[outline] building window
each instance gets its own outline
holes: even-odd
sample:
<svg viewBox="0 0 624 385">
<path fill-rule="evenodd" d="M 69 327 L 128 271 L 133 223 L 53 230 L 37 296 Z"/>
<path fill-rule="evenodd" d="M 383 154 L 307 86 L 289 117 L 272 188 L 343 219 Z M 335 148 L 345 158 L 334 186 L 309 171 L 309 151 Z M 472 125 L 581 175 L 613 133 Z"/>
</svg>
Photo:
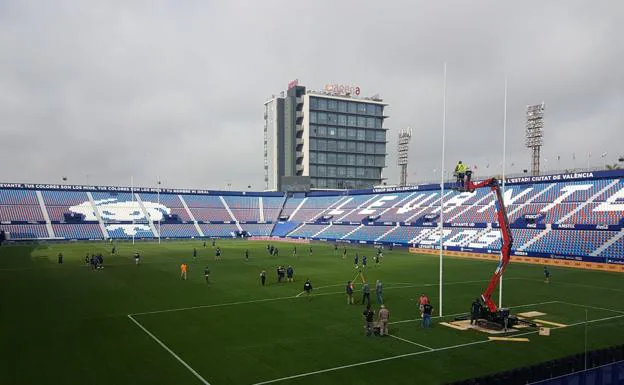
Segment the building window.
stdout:
<svg viewBox="0 0 624 385">
<path fill-rule="evenodd" d="M 327 113 L 323 112 L 319 112 L 318 115 L 318 123 L 322 124 L 326 124 L 327 122 Z"/>
<path fill-rule="evenodd" d="M 346 115 L 338 114 L 338 125 L 345 126 L 347 125 L 347 117 Z"/>
<path fill-rule="evenodd" d="M 370 154 L 374 154 L 375 147 L 374 149 L 374 143 L 366 143 L 366 153 Z"/>
<path fill-rule="evenodd" d="M 317 166 L 315 165 L 310 165 L 309 171 L 311 176 L 313 176 L 317 175 Z"/>
<path fill-rule="evenodd" d="M 349 115 L 348 118 L 347 125 L 351 127 L 353 127 L 357 125 L 357 120 L 356 116 Z"/>
<path fill-rule="evenodd" d="M 309 158 L 310 156 L 310 162 L 312 163 L 316 163 L 317 161 L 317 152 L 313 151 L 310 151 Z"/>
<path fill-rule="evenodd" d="M 327 148 L 327 141 L 325 140 L 319 139 L 317 142 L 317 149 L 323 151 L 325 151 Z"/>
<path fill-rule="evenodd" d="M 353 167 L 348 167 L 346 171 L 347 171 L 347 177 L 352 178 L 356 177 L 355 176 L 355 168 Z"/>
<path fill-rule="evenodd" d="M 357 113 L 357 103 L 353 102 L 348 102 L 348 112 L 353 114 Z"/>
<path fill-rule="evenodd" d="M 357 110 L 358 114 L 366 114 L 366 104 L 364 103 L 358 103 L 357 106 Z"/>
<path fill-rule="evenodd" d="M 362 141 L 366 139 L 365 129 L 358 129 L 357 132 L 357 139 Z"/>
<path fill-rule="evenodd" d="M 364 164 L 364 155 L 357 155 L 356 158 L 356 165 L 361 166 L 365 165 Z"/>
<path fill-rule="evenodd" d="M 318 98 L 312 97 L 310 99 L 310 109 L 317 109 L 318 107 Z"/>
<path fill-rule="evenodd" d="M 356 151 L 356 142 L 350 141 L 348 142 L 347 143 L 347 149 L 349 152 L 353 152 Z"/>
<path fill-rule="evenodd" d="M 327 110 L 327 100 L 324 98 L 319 98 L 318 103 L 318 109 L 323 110 Z"/>
<path fill-rule="evenodd" d="M 374 166 L 374 155 L 366 155 L 365 158 L 365 165 L 368 166 Z M 373 152 L 369 152 L 369 154 L 371 153 Z"/>
<path fill-rule="evenodd" d="M 375 166 L 382 167 L 384 166 L 384 156 L 375 156 Z"/>
<path fill-rule="evenodd" d="M 338 111 L 341 112 L 347 112 L 347 102 L 343 101 L 338 101 Z"/>
<path fill-rule="evenodd" d="M 332 179 L 327 179 L 327 188 L 330 188 L 335 189 L 336 187 L 336 180 Z"/>
<path fill-rule="evenodd" d="M 357 126 L 365 128 L 366 126 L 366 120 L 367 118 L 363 116 L 358 116 L 357 119 Z"/>
<path fill-rule="evenodd" d="M 347 142 L 343 141 L 338 141 L 337 143 L 337 147 L 338 151 L 346 151 L 347 147 Z"/>
<path fill-rule="evenodd" d="M 336 135 L 336 127 L 329 127 L 328 126 L 327 131 L 328 136 L 333 137 L 337 136 Z"/>
<path fill-rule="evenodd" d="M 349 128 L 347 132 L 347 138 L 351 139 L 355 139 L 357 136 L 357 130 L 353 128 Z"/>
<path fill-rule="evenodd" d="M 327 156 L 327 164 L 336 164 L 336 154 L 334 153 L 328 153 Z"/>
<path fill-rule="evenodd" d="M 311 112 L 310 115 L 310 122 L 313 123 L 317 123 L 317 112 Z"/>
<path fill-rule="evenodd" d="M 317 143 L 316 139 L 310 139 L 310 150 L 316 150 L 317 148 Z"/>
<path fill-rule="evenodd" d="M 375 131 L 371 130 L 366 130 L 366 140 L 369 141 L 374 141 L 375 139 Z"/>
<path fill-rule="evenodd" d="M 357 152 L 362 153 L 364 153 L 366 148 L 365 145 L 365 143 L 361 142 L 357 142 L 356 146 L 357 150 Z"/>
<path fill-rule="evenodd" d="M 346 175 L 346 168 L 344 167 L 337 167 L 337 176 L 340 177 L 345 177 Z"/>
<path fill-rule="evenodd" d="M 344 154 L 340 154 L 339 152 L 336 157 L 337 162 L 335 163 L 342 165 L 346 164 L 346 155 Z"/>
<path fill-rule="evenodd" d="M 384 130 L 379 130 L 375 132 L 375 140 L 379 142 L 385 142 L 386 140 L 386 131 Z"/>
<path fill-rule="evenodd" d="M 348 155 L 347 158 L 347 164 L 350 165 L 355 165 L 356 161 L 356 159 L 355 155 Z"/>
<path fill-rule="evenodd" d="M 368 117 L 366 127 L 369 128 L 375 128 L 375 119 L 377 118 L 372 117 Z"/>
<path fill-rule="evenodd" d="M 375 128 L 382 128 L 382 124 L 383 122 L 382 118 L 376 118 L 375 121 Z"/>
<path fill-rule="evenodd" d="M 337 137 L 340 138 L 346 138 L 347 134 L 347 130 L 348 129 L 339 127 L 338 129 L 337 127 Z"/>
<path fill-rule="evenodd" d="M 376 105 L 372 104 L 368 104 L 367 107 L 367 115 L 373 115 L 373 117 L 376 113 Z"/>
<path fill-rule="evenodd" d="M 328 140 L 327 143 L 327 150 L 330 151 L 336 151 L 336 141 L 334 140 Z"/>
<path fill-rule="evenodd" d="M 319 152 L 318 155 L 318 164 L 326 164 L 326 153 L 322 152 Z"/>
<path fill-rule="evenodd" d="M 331 99 L 329 100 L 328 101 L 328 110 L 333 111 L 337 111 L 338 107 L 337 106 L 337 100 L 333 100 Z"/>
<path fill-rule="evenodd" d="M 378 154 L 385 154 L 385 143 L 383 144 L 378 144 L 380 143 L 376 144 L 375 145 L 375 153 Z"/>
<path fill-rule="evenodd" d="M 318 180 L 317 178 L 317 187 L 320 188 L 326 188 L 327 186 L 327 181 L 328 180 L 319 178 Z"/>
<path fill-rule="evenodd" d="M 356 176 L 359 178 L 365 177 L 365 169 L 360 167 L 357 167 L 356 170 Z"/>
<path fill-rule="evenodd" d="M 383 106 L 379 105 L 376 105 L 376 115 L 379 116 L 383 116 Z"/>
<path fill-rule="evenodd" d="M 317 131 L 317 136 L 321 137 L 325 137 L 327 134 L 327 127 L 325 126 L 318 126 Z"/>
<path fill-rule="evenodd" d="M 319 165 L 317 168 L 317 175 L 321 177 L 327 176 L 326 175 L 326 166 L 322 165 Z"/>
<path fill-rule="evenodd" d="M 333 113 L 329 113 L 328 116 L 328 123 L 332 124 L 336 124 L 337 122 L 337 115 Z"/>
<path fill-rule="evenodd" d="M 332 177 L 336 177 L 336 167 L 334 166 L 328 166 L 327 169 L 327 176 Z"/>
</svg>

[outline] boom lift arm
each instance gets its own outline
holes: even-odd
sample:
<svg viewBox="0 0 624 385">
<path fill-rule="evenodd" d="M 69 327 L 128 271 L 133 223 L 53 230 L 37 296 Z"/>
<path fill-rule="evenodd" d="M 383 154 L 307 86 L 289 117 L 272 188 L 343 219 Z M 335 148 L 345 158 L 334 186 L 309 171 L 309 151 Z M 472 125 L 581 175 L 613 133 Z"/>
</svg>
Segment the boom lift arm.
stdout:
<svg viewBox="0 0 624 385">
<path fill-rule="evenodd" d="M 496 195 L 497 218 L 502 235 L 501 257 L 498 265 L 486 289 L 481 296 L 490 313 L 496 313 L 498 309 L 495 303 L 492 301 L 491 296 L 498 284 L 504 272 L 506 267 L 510 260 L 511 249 L 513 244 L 513 238 L 510 230 L 508 217 L 504 203 L 504 199 L 500 189 L 500 185 L 498 180 L 494 178 L 489 179 L 475 183 L 471 182 L 471 171 L 467 171 L 464 186 L 464 191 L 473 192 L 478 188 L 489 187 Z"/>
</svg>

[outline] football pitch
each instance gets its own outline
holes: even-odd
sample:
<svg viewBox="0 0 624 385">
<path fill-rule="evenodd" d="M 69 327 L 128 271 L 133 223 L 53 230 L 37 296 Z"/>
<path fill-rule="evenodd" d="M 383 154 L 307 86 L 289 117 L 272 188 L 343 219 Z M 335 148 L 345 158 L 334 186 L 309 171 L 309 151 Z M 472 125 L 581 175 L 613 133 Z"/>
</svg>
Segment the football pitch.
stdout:
<svg viewBox="0 0 624 385">
<path fill-rule="evenodd" d="M 215 242 L 223 251 L 222 260 L 215 261 L 211 242 L 191 241 L 116 243 L 117 255 L 111 255 L 112 244 L 104 242 L 9 246 L 0 248 L 0 384 L 327 384 L 438 384 L 480 376 L 583 352 L 586 346 L 590 350 L 624 343 L 624 275 L 614 273 L 551 267 L 552 283 L 545 284 L 541 265 L 509 264 L 504 280 L 503 305 L 516 313 L 536 311 L 552 327 L 550 336 L 539 336 L 536 329 L 527 328 L 509 336 L 528 338 L 528 342 L 491 341 L 485 333 L 439 325 L 469 311 L 471 302 L 482 293 L 496 265 L 492 262 L 448 257 L 444 259 L 443 317 L 439 318 L 439 257 L 409 253 L 404 249 L 386 250 L 380 266 L 375 266 L 373 247 L 349 245 L 346 259 L 329 244 L 313 243 L 310 257 L 308 244 L 296 244 L 298 256 L 292 256 L 293 244 L 276 243 L 281 256 L 268 256 L 266 242 L 221 240 Z M 373 310 L 379 311 L 374 289 L 376 280 L 383 282 L 383 299 L 390 312 L 390 337 L 367 337 L 363 329 L 361 282 L 353 263 L 353 254 L 368 255 L 368 266 L 362 273 L 371 286 Z M 431 329 L 422 328 L 416 299 L 423 293 L 429 295 L 436 316 Z M 294 266 L 295 283 L 277 283 L 276 269 L 279 265 Z M 83 262 L 86 254 L 103 253 L 105 269 L 95 271 Z M 346 281 L 356 279 L 355 304 L 348 306 L 345 293 Z M 302 294 L 304 279 L 309 278 L 315 288 L 310 298 Z M 188 280 L 180 279 L 180 263 L 188 263 Z M 267 271 L 267 285 L 260 286 L 260 271 Z M 136 250 L 142 255 L 141 264 L 136 267 L 133 256 Z M 210 268 L 210 284 L 204 280 L 204 267 Z M 66 263 L 58 265 L 57 253 L 62 252 Z M 244 259 L 244 250 L 249 249 L 250 261 Z"/>
</svg>

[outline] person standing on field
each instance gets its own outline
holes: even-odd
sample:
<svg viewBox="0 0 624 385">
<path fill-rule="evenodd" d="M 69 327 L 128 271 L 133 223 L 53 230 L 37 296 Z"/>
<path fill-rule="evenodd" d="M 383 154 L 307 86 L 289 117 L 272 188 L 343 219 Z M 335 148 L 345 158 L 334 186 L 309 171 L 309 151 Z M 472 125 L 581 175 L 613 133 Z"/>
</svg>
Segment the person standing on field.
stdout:
<svg viewBox="0 0 624 385">
<path fill-rule="evenodd" d="M 423 322 L 422 324 L 423 328 L 430 328 L 431 326 L 431 318 L 433 310 L 433 307 L 427 302 L 423 307 Z"/>
<path fill-rule="evenodd" d="M 362 302 L 360 303 L 365 304 L 366 302 L 367 306 L 370 306 L 370 288 L 368 283 L 366 282 L 363 283 L 362 290 L 363 293 Z"/>
<path fill-rule="evenodd" d="M 187 264 L 183 262 L 180 266 L 181 274 L 181 279 L 186 280 L 187 278 L 187 268 L 188 268 Z"/>
<path fill-rule="evenodd" d="M 261 285 L 264 286 L 265 286 L 266 278 L 266 271 L 264 270 L 262 270 L 260 274 L 261 281 Z"/>
<path fill-rule="evenodd" d="M 548 269 L 547 266 L 544 266 L 544 269 L 545 283 L 550 283 L 550 280 L 551 274 Z"/>
<path fill-rule="evenodd" d="M 365 324 L 364 326 L 366 333 L 367 336 L 371 336 L 373 332 L 374 312 L 374 311 L 369 304 L 363 312 L 362 314 L 363 314 Z"/>
<path fill-rule="evenodd" d="M 347 303 L 348 304 L 354 304 L 353 291 L 354 293 L 354 286 L 352 282 L 353 281 L 348 281 L 347 286 L 346 284 Z"/>
<path fill-rule="evenodd" d="M 383 295 L 382 297 L 383 286 L 380 280 L 377 280 L 376 283 L 376 292 L 377 302 L 378 304 L 382 304 L 383 302 Z"/>
<path fill-rule="evenodd" d="M 389 311 L 386 307 L 385 305 L 381 305 L 381 308 L 378 314 L 378 320 L 380 328 L 380 336 L 387 336 L 388 334 Z"/>
<path fill-rule="evenodd" d="M 480 316 L 482 307 L 479 298 L 476 298 L 474 302 L 472 303 L 471 308 L 471 312 L 470 325 L 476 324 Z"/>
</svg>

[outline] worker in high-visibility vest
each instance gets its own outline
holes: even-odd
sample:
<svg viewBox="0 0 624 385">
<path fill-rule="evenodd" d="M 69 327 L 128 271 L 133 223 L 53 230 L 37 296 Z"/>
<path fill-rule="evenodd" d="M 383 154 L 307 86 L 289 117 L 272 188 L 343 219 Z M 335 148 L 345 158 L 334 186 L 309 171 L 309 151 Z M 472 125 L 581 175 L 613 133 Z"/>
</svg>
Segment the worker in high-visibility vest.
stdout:
<svg viewBox="0 0 624 385">
<path fill-rule="evenodd" d="M 457 179 L 457 183 L 459 187 L 463 188 L 464 186 L 464 179 L 466 170 L 466 166 L 461 162 L 463 161 L 459 161 L 455 168 L 454 173 Z"/>
</svg>

